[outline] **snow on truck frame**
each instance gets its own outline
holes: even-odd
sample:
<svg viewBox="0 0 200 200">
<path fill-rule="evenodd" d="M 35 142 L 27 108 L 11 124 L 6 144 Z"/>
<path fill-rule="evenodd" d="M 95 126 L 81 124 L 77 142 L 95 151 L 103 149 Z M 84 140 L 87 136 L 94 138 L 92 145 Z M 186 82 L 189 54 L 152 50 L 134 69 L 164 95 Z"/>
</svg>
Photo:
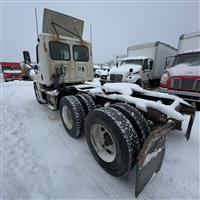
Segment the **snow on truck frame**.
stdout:
<svg viewBox="0 0 200 200">
<path fill-rule="evenodd" d="M 142 190 L 144 186 L 151 178 L 156 173 L 160 170 L 165 151 L 165 143 L 166 135 L 170 130 L 175 129 L 180 130 L 183 119 L 183 113 L 191 116 L 185 137 L 189 139 L 194 117 L 194 110 L 184 101 L 180 98 L 165 94 L 156 92 L 147 91 L 135 84 L 123 83 L 107 83 L 102 86 L 95 85 L 92 81 L 93 77 L 93 68 L 91 46 L 90 42 L 86 42 L 82 39 L 83 25 L 83 21 L 46 9 L 45 8 L 43 20 L 43 33 L 39 35 L 37 47 L 36 46 L 38 65 L 34 69 L 36 73 L 34 77 L 34 88 L 36 97 L 39 103 L 48 105 L 52 110 L 60 109 L 60 113 L 63 124 L 66 130 L 71 137 L 76 138 L 85 133 L 88 145 L 92 154 L 98 163 L 109 173 L 115 176 L 122 176 L 127 175 L 134 166 L 136 167 L 136 182 L 135 195 L 137 196 Z M 23 51 L 25 63 L 30 63 L 30 57 L 29 52 Z"/>
</svg>

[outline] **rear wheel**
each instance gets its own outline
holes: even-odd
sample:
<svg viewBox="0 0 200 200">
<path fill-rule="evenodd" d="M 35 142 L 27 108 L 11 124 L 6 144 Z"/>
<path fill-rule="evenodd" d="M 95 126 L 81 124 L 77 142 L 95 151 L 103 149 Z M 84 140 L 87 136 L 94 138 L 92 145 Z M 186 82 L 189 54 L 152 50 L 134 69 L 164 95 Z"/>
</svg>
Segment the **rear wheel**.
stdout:
<svg viewBox="0 0 200 200">
<path fill-rule="evenodd" d="M 136 158 L 139 152 L 140 146 L 138 137 L 134 129 L 128 119 L 121 113 L 117 110 L 113 108 L 109 107 L 102 108 L 96 109 L 90 112 L 86 118 L 85 125 L 85 132 L 88 145 L 94 157 L 99 164 L 109 173 L 115 176 L 122 176 L 128 174 L 133 165 L 136 161 Z"/>
<path fill-rule="evenodd" d="M 60 104 L 60 113 L 63 124 L 66 130 L 71 137 L 76 138 L 80 136 L 83 129 L 85 116 L 85 112 L 79 100 L 74 96 L 66 96 L 62 98 Z"/>
<path fill-rule="evenodd" d="M 140 141 L 140 147 L 142 148 L 143 145 L 145 140 L 148 136 L 150 133 L 150 129 L 146 120 L 140 112 L 135 108 L 127 104 L 123 103 L 116 103 L 118 104 L 114 104 L 110 107 L 113 107 L 118 110 L 126 116 L 128 120 L 129 120 L 136 131 Z"/>
<path fill-rule="evenodd" d="M 84 109 L 86 115 L 95 108 L 95 104 L 91 96 L 90 96 L 86 94 L 83 93 L 81 94 L 76 95 L 76 96 L 81 103 Z"/>
<path fill-rule="evenodd" d="M 200 102 L 196 102 L 196 105 L 195 106 L 197 111 L 200 111 Z"/>
</svg>

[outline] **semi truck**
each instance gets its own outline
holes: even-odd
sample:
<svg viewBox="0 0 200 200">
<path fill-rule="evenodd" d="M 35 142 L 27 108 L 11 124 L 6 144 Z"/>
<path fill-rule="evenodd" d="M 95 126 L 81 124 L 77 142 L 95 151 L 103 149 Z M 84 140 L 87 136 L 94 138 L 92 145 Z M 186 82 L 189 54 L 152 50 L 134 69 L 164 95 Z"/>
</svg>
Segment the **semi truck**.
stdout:
<svg viewBox="0 0 200 200">
<path fill-rule="evenodd" d="M 159 85 L 160 79 L 165 69 L 165 62 L 167 57 L 170 56 L 174 55 L 177 51 L 178 50 L 169 45 L 159 41 L 154 42 L 142 44 L 128 47 L 127 52 L 127 58 L 122 59 L 120 63 L 117 68 L 110 73 L 109 81 L 114 82 L 122 82 L 135 83 L 145 88 L 150 88 L 148 87 Z"/>
<path fill-rule="evenodd" d="M 166 70 L 163 75 L 160 82 L 160 91 L 165 92 L 172 94 L 177 95 L 182 98 L 191 103 L 195 103 L 197 109 L 200 110 L 200 32 L 193 32 L 195 33 L 184 34 L 180 36 L 178 46 L 178 52 L 176 56 L 168 57 L 166 61 Z M 169 64 L 172 63 L 172 67 L 171 64 Z"/>
<path fill-rule="evenodd" d="M 47 104 L 51 110 L 60 110 L 60 116 L 64 127 L 69 135 L 74 138 L 78 138 L 81 134 L 85 134 L 88 146 L 95 159 L 104 170 L 114 176 L 127 176 L 132 169 L 136 168 L 136 174 L 135 195 L 138 196 L 147 182 L 160 170 L 164 157 L 166 136 L 171 130 L 176 129 L 181 130 L 181 125 L 183 121 L 183 114 L 188 114 L 190 117 L 189 124 L 185 136 L 187 140 L 189 139 L 195 114 L 194 110 L 189 104 L 178 97 L 157 92 L 147 91 L 137 85 L 128 83 L 107 83 L 102 86 L 93 83 L 93 67 L 91 43 L 82 39 L 84 21 L 48 9 L 44 9 L 43 24 L 43 31 L 38 37 L 38 42 L 36 47 L 37 57 L 37 66 L 31 66 L 35 71 L 33 86 L 37 101 L 41 104 Z M 24 62 L 30 64 L 30 55 L 28 51 L 23 51 Z"/>
</svg>

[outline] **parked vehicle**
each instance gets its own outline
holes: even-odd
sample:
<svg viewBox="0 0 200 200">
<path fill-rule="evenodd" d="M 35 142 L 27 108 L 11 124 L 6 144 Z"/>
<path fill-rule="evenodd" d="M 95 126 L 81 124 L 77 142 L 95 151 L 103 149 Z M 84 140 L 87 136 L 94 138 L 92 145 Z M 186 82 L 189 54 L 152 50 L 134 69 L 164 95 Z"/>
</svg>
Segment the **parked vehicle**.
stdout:
<svg viewBox="0 0 200 200">
<path fill-rule="evenodd" d="M 159 85 L 160 79 L 165 69 L 165 62 L 167 57 L 175 54 L 177 50 L 173 47 L 169 45 L 162 42 L 156 41 L 158 42 L 149 43 L 138 45 L 128 47 L 127 52 L 127 58 L 122 59 L 118 68 L 110 73 L 110 81 L 113 82 L 122 82 L 135 83 L 145 88 L 149 88 L 151 86 Z"/>
<path fill-rule="evenodd" d="M 94 65 L 93 70 L 94 68 L 94 78 L 100 78 L 102 76 L 104 79 L 106 75 L 106 77 L 109 75 L 110 67 L 104 64 L 100 64 L 98 65 Z"/>
<path fill-rule="evenodd" d="M 180 36 L 179 40 L 178 49 L 178 54 L 173 57 L 169 57 L 166 61 L 166 65 L 167 69 L 163 75 L 160 82 L 160 87 L 161 91 L 166 92 L 171 94 L 175 94 L 186 100 L 190 102 L 195 102 L 196 107 L 199 111 L 200 107 L 200 32 L 194 32 L 196 33 L 185 34 Z M 170 64 L 173 59 L 173 64 L 171 68 L 169 68 L 169 62 Z"/>
<path fill-rule="evenodd" d="M 117 67 L 118 67 L 123 59 L 127 57 L 127 55 L 125 54 L 120 55 L 116 56 L 116 61 L 115 62 Z"/>
<path fill-rule="evenodd" d="M 128 175 L 131 169 L 136 165 L 136 186 L 135 195 L 137 196 L 151 177 L 160 170 L 165 151 L 165 138 L 167 133 L 172 129 L 181 129 L 183 114 L 190 114 L 190 120 L 186 134 L 186 138 L 189 139 L 194 117 L 194 110 L 188 103 L 177 97 L 157 92 L 147 91 L 135 84 L 123 83 L 109 83 L 99 86 L 91 82 L 93 79 L 93 67 L 91 47 L 91 43 L 82 40 L 83 26 L 84 21 L 46 9 L 45 8 L 43 22 L 43 32 L 39 36 L 38 42 L 36 50 L 38 59 L 33 85 L 37 101 L 42 104 L 47 104 L 53 110 L 60 109 L 60 114 L 63 125 L 69 135 L 74 138 L 78 137 L 84 132 L 91 152 L 95 159 L 106 171 L 114 176 L 121 176 Z M 23 51 L 25 63 L 30 63 L 30 57 L 29 52 Z"/>
<path fill-rule="evenodd" d="M 22 80 L 24 76 L 24 75 L 20 67 L 20 63 L 14 62 L 0 62 L 0 64 L 1 66 L 4 79 L 6 82 L 9 81 L 18 80 Z"/>
<path fill-rule="evenodd" d="M 20 65 L 20 67 L 24 75 L 23 78 L 25 80 L 33 80 L 33 76 L 35 73 L 35 71 L 30 67 L 33 66 L 37 65 L 35 64 L 37 63 L 31 63 L 31 66 L 27 64 L 23 62 L 21 62 Z"/>
</svg>

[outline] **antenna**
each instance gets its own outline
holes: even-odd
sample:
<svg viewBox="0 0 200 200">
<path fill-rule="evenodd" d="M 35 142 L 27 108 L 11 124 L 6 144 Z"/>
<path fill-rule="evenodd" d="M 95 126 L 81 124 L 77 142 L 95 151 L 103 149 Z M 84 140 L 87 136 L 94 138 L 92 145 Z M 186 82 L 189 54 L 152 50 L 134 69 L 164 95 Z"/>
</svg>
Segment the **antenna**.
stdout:
<svg viewBox="0 0 200 200">
<path fill-rule="evenodd" d="M 38 26 L 37 13 L 37 9 L 35 7 L 35 15 L 36 25 L 36 29 L 37 33 L 36 31 L 37 35 L 37 40 L 38 38 Z"/>
<path fill-rule="evenodd" d="M 90 23 L 90 35 L 91 45 L 92 47 L 92 25 Z"/>
</svg>

